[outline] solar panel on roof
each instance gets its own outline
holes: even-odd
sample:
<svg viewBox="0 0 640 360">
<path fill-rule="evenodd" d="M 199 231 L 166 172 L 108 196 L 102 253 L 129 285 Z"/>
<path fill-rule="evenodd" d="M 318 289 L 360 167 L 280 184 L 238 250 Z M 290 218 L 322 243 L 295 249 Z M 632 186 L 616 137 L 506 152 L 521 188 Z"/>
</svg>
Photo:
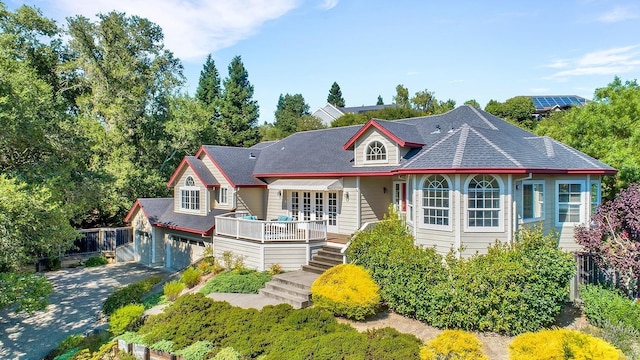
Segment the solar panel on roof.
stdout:
<svg viewBox="0 0 640 360">
<path fill-rule="evenodd" d="M 577 96 L 531 96 L 531 98 L 535 107 L 540 110 L 546 108 L 552 107 L 557 105 L 562 107 L 566 106 L 579 105 L 585 105 L 587 100 L 581 97 Z"/>
</svg>

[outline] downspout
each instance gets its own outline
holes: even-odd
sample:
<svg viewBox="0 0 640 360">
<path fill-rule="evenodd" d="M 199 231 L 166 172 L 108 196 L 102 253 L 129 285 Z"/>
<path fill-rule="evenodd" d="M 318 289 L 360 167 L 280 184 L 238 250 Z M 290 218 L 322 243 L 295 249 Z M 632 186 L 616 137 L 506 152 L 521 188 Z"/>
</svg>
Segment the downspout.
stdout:
<svg viewBox="0 0 640 360">
<path fill-rule="evenodd" d="M 459 258 L 461 257 L 461 252 L 460 250 L 462 246 L 461 234 L 463 225 L 463 217 L 462 213 L 464 206 L 461 205 L 463 200 L 462 196 L 461 179 L 460 174 L 456 174 L 454 178 L 454 206 L 452 210 L 454 217 L 454 235 L 455 237 L 454 242 L 456 257 Z"/>
<path fill-rule="evenodd" d="M 356 199 L 353 200 L 356 201 L 356 216 L 357 220 L 356 227 L 358 229 L 360 229 L 362 221 L 361 216 L 361 212 L 360 193 L 360 176 L 356 177 Z"/>
<path fill-rule="evenodd" d="M 509 233 L 509 240 L 511 243 L 513 236 L 513 231 L 518 228 L 517 225 L 517 213 L 518 207 L 512 205 L 511 213 L 512 219 L 510 223 L 512 227 L 511 231 Z M 516 183 L 516 189 L 518 188 L 517 183 L 523 181 L 532 179 L 532 173 L 529 173 L 528 176 L 522 178 L 518 178 L 512 181 L 515 185 Z M 511 199 L 511 204 L 515 203 L 515 199 Z M 511 182 L 510 180 L 510 184 L 511 186 Z M 511 175 L 508 176 L 511 177 Z"/>
</svg>

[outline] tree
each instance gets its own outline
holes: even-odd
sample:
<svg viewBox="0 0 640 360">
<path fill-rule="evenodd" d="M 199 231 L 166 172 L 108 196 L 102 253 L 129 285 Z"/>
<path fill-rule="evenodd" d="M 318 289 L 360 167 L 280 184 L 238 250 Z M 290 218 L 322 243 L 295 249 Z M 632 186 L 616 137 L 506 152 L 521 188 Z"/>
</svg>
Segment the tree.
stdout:
<svg viewBox="0 0 640 360">
<path fill-rule="evenodd" d="M 212 58 L 211 53 L 207 57 L 200 74 L 198 87 L 196 91 L 196 98 L 204 104 L 210 106 L 214 104 L 221 96 L 220 78 L 219 73 L 215 65 L 215 62 Z"/>
<path fill-rule="evenodd" d="M 573 107 L 567 111 L 555 112 L 549 117 L 542 119 L 535 130 L 538 134 L 552 137 L 618 169 L 618 174 L 614 177 L 604 178 L 607 185 L 605 189 L 606 196 L 611 198 L 617 189 L 625 188 L 629 184 L 640 181 L 640 154 L 637 150 L 640 143 L 640 87 L 636 80 L 623 82 L 616 76 L 613 81 L 605 87 L 596 89 L 593 101 L 589 101 L 584 107 Z"/>
<path fill-rule="evenodd" d="M 498 101 L 493 99 L 490 99 L 486 106 L 485 105 L 484 111 L 501 118 L 503 117 L 503 112 L 502 105 L 503 104 Z"/>
<path fill-rule="evenodd" d="M 334 82 L 331 87 L 328 95 L 327 102 L 337 107 L 344 107 L 345 105 L 345 101 L 342 95 L 342 93 L 340 87 L 337 83 L 338 82 Z"/>
<path fill-rule="evenodd" d="M 297 131 L 298 122 L 304 115 L 310 115 L 310 107 L 305 101 L 303 96 L 299 94 L 292 95 L 288 94 L 283 95 L 281 94 L 278 101 L 277 108 L 274 114 L 275 119 L 274 126 L 279 132 L 281 138 L 285 137 Z"/>
<path fill-rule="evenodd" d="M 474 99 L 472 99 L 464 102 L 464 105 L 469 105 L 474 107 L 478 109 L 481 109 L 481 107 L 479 103 Z"/>
<path fill-rule="evenodd" d="M 614 199 L 601 205 L 593 216 L 590 225 L 581 225 L 576 228 L 575 237 L 577 243 L 583 246 L 588 253 L 593 255 L 596 262 L 601 268 L 611 270 L 620 276 L 621 284 L 630 296 L 638 290 L 639 285 L 637 281 L 640 277 L 640 183 L 634 183 L 616 195 Z"/>
<path fill-rule="evenodd" d="M 378 95 L 378 96 L 377 100 L 376 105 L 384 105 L 384 103 L 383 99 L 381 95 Z"/>
<path fill-rule="evenodd" d="M 257 127 L 257 122 L 259 114 L 258 102 L 252 99 L 254 90 L 248 79 L 248 73 L 243 64 L 240 56 L 235 56 L 228 67 L 229 75 L 224 81 L 224 88 L 222 97 L 220 103 L 220 120 L 216 122 L 219 137 L 221 145 L 249 147 L 257 143 L 260 139 L 260 135 Z"/>
<path fill-rule="evenodd" d="M 408 89 L 401 84 L 400 84 L 396 86 L 396 94 L 393 98 L 394 103 L 399 107 L 403 107 L 408 108 L 410 107 L 409 97 L 409 93 Z"/>
<path fill-rule="evenodd" d="M 314 116 L 310 115 L 304 115 L 298 119 L 296 128 L 296 132 L 297 132 L 322 129 L 326 128 L 322 120 Z"/>
<path fill-rule="evenodd" d="M 438 101 L 436 105 L 433 110 L 432 114 L 439 114 L 447 112 L 452 110 L 455 108 L 456 104 L 455 100 L 451 99 L 449 99 L 445 101 Z"/>
<path fill-rule="evenodd" d="M 526 129 L 530 130 L 534 129 L 537 124 L 537 120 L 532 116 L 535 110 L 535 107 L 531 98 L 524 96 L 518 96 L 506 100 L 503 104 L 493 99 L 488 102 L 485 108 L 486 111 L 498 117 L 505 119 Z"/>
<path fill-rule="evenodd" d="M 415 96 L 410 99 L 413 104 L 414 108 L 425 113 L 433 113 L 435 107 L 437 103 L 437 101 L 434 95 L 434 92 L 431 92 L 426 89 L 425 90 L 416 92 Z"/>
</svg>

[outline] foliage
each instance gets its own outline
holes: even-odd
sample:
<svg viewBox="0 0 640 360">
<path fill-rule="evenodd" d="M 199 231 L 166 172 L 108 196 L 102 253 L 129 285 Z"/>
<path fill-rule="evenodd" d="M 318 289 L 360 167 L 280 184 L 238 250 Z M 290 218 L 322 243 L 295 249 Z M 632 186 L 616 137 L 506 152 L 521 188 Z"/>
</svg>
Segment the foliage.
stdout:
<svg viewBox="0 0 640 360">
<path fill-rule="evenodd" d="M 637 300 L 632 300 L 628 298 L 615 289 L 596 285 L 584 285 L 579 288 L 580 297 L 584 304 L 584 313 L 591 324 L 601 327 L 608 323 L 615 325 L 619 324 L 640 332 L 640 305 Z"/>
<path fill-rule="evenodd" d="M 399 107 L 404 108 L 408 108 L 410 107 L 409 96 L 409 90 L 401 84 L 400 84 L 396 86 L 396 94 L 393 98 L 393 102 Z"/>
<path fill-rule="evenodd" d="M 503 104 L 493 99 L 485 106 L 485 111 L 490 113 L 498 117 L 505 119 L 526 129 L 535 129 L 537 125 L 537 120 L 532 116 L 535 111 L 535 107 L 531 98 L 526 96 L 517 96 L 506 100 Z"/>
<path fill-rule="evenodd" d="M 220 105 L 219 109 L 220 117 L 216 122 L 216 126 L 218 130 L 219 140 L 219 145 L 248 147 L 256 144 L 259 140 L 259 134 L 256 125 L 259 114 L 259 108 L 257 102 L 253 98 L 254 89 L 248 79 L 248 73 L 243 64 L 240 56 L 236 56 L 232 60 L 228 67 L 229 73 L 228 77 L 223 81 L 224 89 L 220 101 Z"/>
<path fill-rule="evenodd" d="M 616 77 L 605 87 L 596 89 L 593 100 L 582 107 L 573 107 L 567 111 L 557 112 L 548 118 L 542 120 L 536 130 L 539 135 L 547 135 L 587 154 L 619 170 L 616 176 L 605 178 L 609 191 L 605 192 L 606 197 L 612 198 L 617 189 L 623 189 L 632 183 L 640 181 L 640 155 L 637 151 L 637 146 L 640 133 L 640 86 L 636 80 L 622 82 L 620 78 Z"/>
<path fill-rule="evenodd" d="M 283 272 L 282 270 L 282 266 L 279 264 L 271 264 L 269 268 L 268 273 L 273 276 L 279 274 Z"/>
<path fill-rule="evenodd" d="M 313 283 L 311 287 L 311 292 L 314 304 L 317 307 L 325 309 L 337 315 L 357 320 L 362 320 L 366 317 L 376 313 L 380 301 L 379 288 L 373 280 L 367 270 L 360 266 L 352 264 L 340 264 L 329 269 L 319 276 Z"/>
<path fill-rule="evenodd" d="M 433 360 L 438 359 L 442 360 L 449 359 L 472 360 L 489 360 L 483 351 L 483 346 L 479 339 L 474 334 L 460 330 L 445 330 L 422 348 L 420 354 L 422 360 Z"/>
<path fill-rule="evenodd" d="M 297 131 L 298 120 L 305 115 L 310 115 L 309 106 L 305 101 L 304 97 L 300 94 L 296 94 L 292 95 L 288 94 L 283 95 L 281 93 L 278 102 L 274 115 L 275 119 L 274 126 L 278 131 L 281 139 Z"/>
<path fill-rule="evenodd" d="M 118 289 L 111 294 L 104 302 L 102 308 L 103 312 L 107 315 L 113 314 L 117 309 L 130 304 L 141 304 L 143 295 L 150 291 L 154 285 L 161 281 L 161 277 L 151 277 Z"/>
<path fill-rule="evenodd" d="M 44 310 L 48 304 L 48 297 L 53 293 L 53 285 L 47 280 L 45 276 L 26 273 L 17 273 L 13 272 L 5 273 L 0 272 L 0 309 L 8 308 L 18 312 L 22 312 L 31 313 L 38 310 Z"/>
<path fill-rule="evenodd" d="M 585 252 L 594 255 L 593 258 L 600 267 L 617 273 L 621 281 L 620 285 L 630 295 L 639 290 L 637 280 L 640 276 L 640 183 L 635 183 L 616 195 L 614 199 L 606 202 L 597 209 L 589 225 L 581 225 L 576 228 L 575 235 L 576 242 L 584 247 Z"/>
<path fill-rule="evenodd" d="M 344 107 L 345 105 L 345 101 L 342 95 L 342 93 L 339 85 L 334 81 L 330 88 L 329 93 L 327 98 L 327 102 L 337 107 Z"/>
<path fill-rule="evenodd" d="M 180 294 L 185 287 L 185 284 L 181 282 L 177 281 L 171 281 L 169 282 L 168 282 L 164 285 L 163 290 L 164 294 L 169 301 L 175 301 L 175 300 Z"/>
<path fill-rule="evenodd" d="M 479 103 L 474 99 L 471 99 L 466 101 L 462 104 L 467 105 L 469 105 L 474 107 L 478 109 L 481 109 L 481 107 Z"/>
<path fill-rule="evenodd" d="M 624 356 L 615 348 L 610 344 L 603 340 L 583 333 L 576 330 L 562 329 L 556 329 L 554 330 L 543 330 L 533 333 L 525 333 L 518 336 L 513 340 L 509 347 L 511 360 L 529 359 L 538 358 L 542 355 L 546 359 L 573 359 L 577 360 L 600 359 L 624 359 Z"/>
<path fill-rule="evenodd" d="M 114 343 L 110 342 L 111 334 L 107 332 L 99 332 L 87 336 L 79 335 L 71 335 L 64 339 L 55 349 L 45 356 L 44 360 L 86 359 L 92 359 L 91 354 L 94 352 L 98 352 L 102 349 L 108 351 Z M 101 359 L 96 355 L 95 359 Z"/>
<path fill-rule="evenodd" d="M 199 101 L 208 106 L 215 106 L 221 95 L 220 76 L 215 64 L 215 62 L 210 54 L 208 54 L 204 65 L 200 73 L 199 81 L 195 96 Z"/>
<path fill-rule="evenodd" d="M 145 344 L 145 338 L 139 334 L 135 332 L 131 331 L 128 331 L 123 334 L 116 337 L 115 339 L 118 340 L 122 340 L 130 344 L 132 343 Z"/>
<path fill-rule="evenodd" d="M 347 250 L 347 257 L 354 263 L 361 265 L 370 270 L 374 281 L 381 287 L 381 298 L 394 312 L 423 321 L 433 326 L 471 330 L 500 332 L 514 334 L 536 330 L 553 322 L 559 313 L 568 293 L 568 282 L 576 269 L 572 256 L 559 250 L 557 246 L 557 239 L 554 234 L 543 235 L 541 227 L 520 230 L 516 235 L 518 240 L 511 244 L 493 244 L 486 255 L 475 255 L 468 259 L 457 259 L 452 253 L 447 258 L 445 267 L 441 258 L 432 248 L 425 249 L 414 246 L 412 236 L 391 208 L 389 217 L 369 230 L 356 234 Z"/>
<path fill-rule="evenodd" d="M 116 310 L 109 318 L 109 330 L 112 334 L 117 336 L 122 334 L 134 323 L 141 317 L 145 309 L 143 305 L 131 304 L 132 305 L 127 305 Z"/>
<path fill-rule="evenodd" d="M 265 283 L 271 280 L 271 275 L 267 272 L 259 272 L 252 270 L 240 271 L 242 272 L 231 271 L 220 273 L 208 281 L 200 290 L 200 292 L 206 295 L 215 292 L 257 294 L 259 289 L 263 288 Z"/>
<path fill-rule="evenodd" d="M 213 358 L 213 360 L 240 360 L 240 353 L 231 347 L 225 347 L 220 350 Z"/>
<path fill-rule="evenodd" d="M 161 340 L 159 341 L 154 343 L 148 346 L 150 349 L 159 351 L 168 352 L 169 352 L 173 351 L 174 344 L 172 341 L 166 340 Z"/>
<path fill-rule="evenodd" d="M 630 359 L 636 359 L 640 358 L 640 349 L 638 345 L 640 344 L 640 333 L 639 331 L 619 323 L 617 324 L 613 324 L 607 321 L 599 327 L 589 326 L 580 330 L 588 334 L 601 338 L 623 352 L 626 357 Z"/>
<path fill-rule="evenodd" d="M 175 353 L 180 356 L 185 360 L 200 360 L 205 358 L 213 349 L 213 344 L 208 341 L 197 341 L 187 347 L 177 351 Z"/>
<path fill-rule="evenodd" d="M 46 188 L 29 188 L 26 184 L 0 174 L 0 272 L 12 271 L 17 272 L 25 265 L 37 262 L 39 258 L 57 255 L 58 251 L 67 249 L 71 247 L 78 234 L 69 224 L 69 214 L 61 204 L 54 200 L 50 191 Z"/>
<path fill-rule="evenodd" d="M 198 341 L 207 341 L 214 345 L 216 349 L 233 348 L 244 358 L 283 359 L 338 359 L 342 358 L 365 359 L 418 359 L 420 341 L 414 335 L 402 334 L 391 328 L 372 330 L 363 335 L 347 324 L 339 324 L 331 314 L 321 309 L 313 308 L 294 310 L 288 305 L 266 306 L 262 310 L 234 308 L 226 302 L 218 302 L 197 293 L 183 295 L 166 308 L 164 313 L 150 317 L 139 331 L 147 343 L 154 343 L 162 339 L 174 341 L 174 350 L 183 349 Z"/>
<path fill-rule="evenodd" d="M 183 271 L 180 281 L 188 287 L 186 288 L 192 288 L 198 284 L 200 282 L 201 274 L 198 268 L 190 267 L 189 267 Z"/>
<path fill-rule="evenodd" d="M 168 299 L 167 298 L 164 294 L 163 292 L 156 292 L 144 297 L 143 296 L 142 304 L 145 308 L 146 310 L 154 307 L 157 305 L 167 303 Z"/>
<path fill-rule="evenodd" d="M 99 266 L 106 265 L 108 262 L 105 256 L 103 255 L 99 255 L 101 256 L 97 256 L 91 257 L 84 262 L 85 267 L 95 267 Z"/>
<path fill-rule="evenodd" d="M 378 95 L 376 105 L 384 105 L 384 101 L 381 95 Z"/>
</svg>

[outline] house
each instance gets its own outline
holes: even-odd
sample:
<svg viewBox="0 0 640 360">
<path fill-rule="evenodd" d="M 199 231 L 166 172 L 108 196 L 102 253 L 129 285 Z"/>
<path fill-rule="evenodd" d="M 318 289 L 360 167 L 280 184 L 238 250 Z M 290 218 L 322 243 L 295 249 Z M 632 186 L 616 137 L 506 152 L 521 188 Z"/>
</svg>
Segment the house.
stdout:
<svg viewBox="0 0 640 360">
<path fill-rule="evenodd" d="M 454 248 L 461 257 L 484 252 L 494 241 L 512 242 L 514 231 L 527 224 L 541 223 L 546 231 L 554 229 L 560 234 L 559 246 L 571 252 L 579 249 L 573 238 L 574 226 L 588 222 L 600 199 L 601 176 L 616 174 L 615 169 L 549 137 L 537 136 L 490 114 L 470 106 L 462 106 L 443 114 L 392 121 L 372 119 L 363 125 L 300 132 L 278 141 L 261 143 L 251 148 L 239 148 L 203 145 L 195 155 L 185 157 L 166 185 L 174 189 L 174 197 L 167 199 L 138 199 L 127 216 L 135 231 L 135 244 L 140 261 L 178 269 L 193 261 L 207 244 L 212 244 L 217 257 L 228 251 L 243 257 L 247 266 L 263 270 L 276 263 L 287 269 L 299 269 L 326 243 L 342 246 L 347 238 L 365 224 L 382 220 L 391 203 L 404 216 L 419 246 L 433 247 L 442 255 Z"/>
<path fill-rule="evenodd" d="M 381 110 L 390 107 L 395 107 L 395 104 L 381 105 L 376 105 L 353 107 L 338 107 L 328 102 L 327 104 L 313 112 L 312 115 L 318 118 L 322 121 L 325 126 L 330 126 L 333 121 L 342 116 L 346 114 L 359 114 L 372 111 Z"/>
<path fill-rule="evenodd" d="M 538 95 L 536 96 L 528 96 L 533 102 L 535 109 L 534 113 L 532 114 L 536 119 L 540 119 L 545 116 L 547 116 L 552 112 L 566 110 L 574 106 L 582 107 L 587 104 L 587 99 L 574 95 Z"/>
</svg>

